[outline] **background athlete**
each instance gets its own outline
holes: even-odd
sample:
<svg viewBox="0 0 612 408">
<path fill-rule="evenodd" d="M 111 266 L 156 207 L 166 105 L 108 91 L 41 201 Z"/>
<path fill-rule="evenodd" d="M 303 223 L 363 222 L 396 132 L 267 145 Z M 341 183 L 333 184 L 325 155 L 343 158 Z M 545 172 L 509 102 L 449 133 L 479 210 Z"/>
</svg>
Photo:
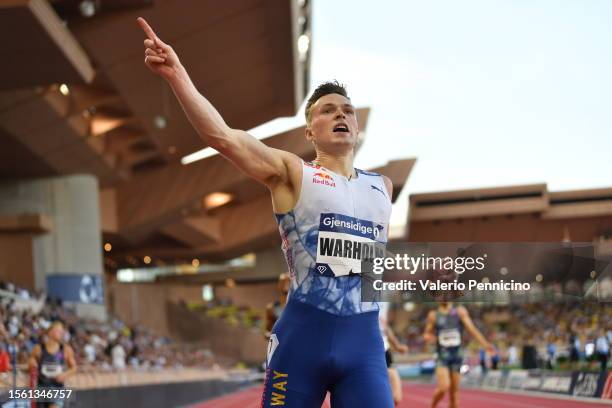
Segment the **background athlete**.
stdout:
<svg viewBox="0 0 612 408">
<path fill-rule="evenodd" d="M 466 308 L 460 305 L 456 306 L 451 302 L 443 301 L 438 303 L 437 309 L 428 313 L 424 335 L 425 341 L 436 343 L 437 359 L 436 373 L 437 381 L 437 386 L 432 399 L 431 407 L 436 407 L 439 401 L 443 399 L 445 393 L 449 392 L 450 408 L 458 408 L 458 391 L 461 378 L 460 369 L 463 363 L 463 354 L 462 345 L 464 328 L 491 354 L 495 351 L 493 347 L 484 337 L 472 321 Z"/>
<path fill-rule="evenodd" d="M 63 389 L 65 382 L 68 378 L 76 373 L 77 367 L 73 350 L 70 345 L 63 343 L 64 333 L 64 325 L 59 321 L 54 321 L 48 329 L 45 337 L 41 343 L 34 346 L 29 359 L 29 367 L 31 372 L 36 372 L 37 378 L 36 384 L 39 389 Z M 37 407 L 59 408 L 63 406 L 64 399 L 56 399 L 58 400 L 47 402 L 37 402 Z"/>
<path fill-rule="evenodd" d="M 160 39 L 142 18 L 137 21 L 148 37 L 144 41 L 146 65 L 169 84 L 194 128 L 207 145 L 218 151 L 244 173 L 266 186 L 270 191 L 291 279 L 288 304 L 272 330 L 268 347 L 268 366 L 261 406 L 320 407 L 328 389 L 334 408 L 391 408 L 393 404 L 384 356 L 384 348 L 378 325 L 378 305 L 374 302 L 361 302 L 360 258 L 379 243 L 386 243 L 391 206 L 392 185 L 388 178 L 353 168 L 354 150 L 358 140 L 358 125 L 355 110 L 344 88 L 336 83 L 326 83 L 316 89 L 306 105 L 306 138 L 313 143 L 317 154 L 315 162 L 306 164 L 294 154 L 269 147 L 246 132 L 229 127 L 208 100 L 198 92 L 174 50 Z"/>
</svg>

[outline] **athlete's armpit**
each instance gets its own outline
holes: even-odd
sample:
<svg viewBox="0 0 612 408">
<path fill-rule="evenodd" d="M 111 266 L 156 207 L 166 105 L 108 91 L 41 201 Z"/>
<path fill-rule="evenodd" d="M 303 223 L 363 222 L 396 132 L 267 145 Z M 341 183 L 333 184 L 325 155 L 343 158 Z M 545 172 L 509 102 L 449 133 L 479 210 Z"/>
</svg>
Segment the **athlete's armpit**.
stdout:
<svg viewBox="0 0 612 408">
<path fill-rule="evenodd" d="M 268 181 L 267 186 L 271 194 L 274 212 L 278 214 L 283 214 L 293 210 L 298 201 L 301 189 L 302 179 L 302 162 L 300 158 L 291 153 L 280 151 L 281 156 L 286 170 L 286 175 L 284 179 L 272 179 Z"/>
</svg>

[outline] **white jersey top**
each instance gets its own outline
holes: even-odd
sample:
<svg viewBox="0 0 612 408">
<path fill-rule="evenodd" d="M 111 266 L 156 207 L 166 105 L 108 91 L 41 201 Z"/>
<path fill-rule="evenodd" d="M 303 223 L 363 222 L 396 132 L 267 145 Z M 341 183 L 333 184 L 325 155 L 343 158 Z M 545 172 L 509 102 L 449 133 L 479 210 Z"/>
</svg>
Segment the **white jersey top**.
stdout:
<svg viewBox="0 0 612 408">
<path fill-rule="evenodd" d="M 361 302 L 361 258 L 380 251 L 380 245 L 375 250 L 374 243 L 386 243 L 391 209 L 391 201 L 381 175 L 356 169 L 357 176 L 349 179 L 317 165 L 303 163 L 302 185 L 299 197 L 294 209 L 288 213 L 276 215 L 282 240 L 282 246 L 291 276 L 290 299 L 304 302 L 331 313 L 343 316 L 378 310 L 377 302 Z"/>
</svg>

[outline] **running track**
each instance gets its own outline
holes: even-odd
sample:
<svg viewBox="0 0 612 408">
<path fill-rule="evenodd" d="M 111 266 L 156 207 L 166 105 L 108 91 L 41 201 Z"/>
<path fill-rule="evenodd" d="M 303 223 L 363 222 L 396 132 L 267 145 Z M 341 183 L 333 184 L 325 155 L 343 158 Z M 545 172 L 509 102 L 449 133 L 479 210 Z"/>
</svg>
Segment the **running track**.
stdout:
<svg viewBox="0 0 612 408">
<path fill-rule="evenodd" d="M 550 408 L 554 407 L 571 408 L 585 407 L 592 408 L 605 407 L 606 405 L 571 400 L 540 397 L 516 394 L 492 392 L 472 389 L 463 389 L 460 394 L 460 407 L 469 408 Z M 246 390 L 191 406 L 191 408 L 260 408 L 261 386 L 257 386 Z M 403 384 L 404 399 L 399 408 L 428 408 L 434 388 L 433 384 L 405 383 Z M 448 408 L 447 397 L 437 407 L 442 408 Z M 330 408 L 327 400 L 321 408 Z"/>
</svg>

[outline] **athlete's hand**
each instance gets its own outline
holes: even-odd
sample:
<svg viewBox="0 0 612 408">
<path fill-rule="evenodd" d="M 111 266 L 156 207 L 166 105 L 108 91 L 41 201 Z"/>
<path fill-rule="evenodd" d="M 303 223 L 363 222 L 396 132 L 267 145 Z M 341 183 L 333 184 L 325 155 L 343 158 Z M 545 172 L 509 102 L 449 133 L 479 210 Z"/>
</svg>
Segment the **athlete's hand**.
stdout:
<svg viewBox="0 0 612 408">
<path fill-rule="evenodd" d="M 403 344 L 399 344 L 396 349 L 397 352 L 403 354 L 408 352 L 408 348 L 407 346 Z"/>
<path fill-rule="evenodd" d="M 487 353 L 492 356 L 493 355 L 497 354 L 497 351 L 493 345 L 489 343 L 490 344 L 487 344 L 485 348 Z"/>
<path fill-rule="evenodd" d="M 64 384 L 66 379 L 64 374 L 59 374 L 53 379 L 59 383 Z"/>
<path fill-rule="evenodd" d="M 141 16 L 136 20 L 147 36 L 147 39 L 144 40 L 145 54 L 145 65 L 153 72 L 165 79 L 168 80 L 176 75 L 180 66 L 180 62 L 177 55 L 171 47 L 160 39 L 146 21 Z"/>
<path fill-rule="evenodd" d="M 426 343 L 435 343 L 436 341 L 436 336 L 431 334 L 426 334 L 423 336 Z"/>
</svg>

